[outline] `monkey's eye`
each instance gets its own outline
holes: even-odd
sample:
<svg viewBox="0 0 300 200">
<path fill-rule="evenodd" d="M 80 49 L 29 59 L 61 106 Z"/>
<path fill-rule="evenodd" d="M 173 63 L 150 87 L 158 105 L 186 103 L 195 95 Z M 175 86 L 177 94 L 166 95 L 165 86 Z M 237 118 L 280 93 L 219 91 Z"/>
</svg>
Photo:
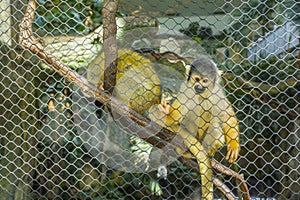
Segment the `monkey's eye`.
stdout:
<svg viewBox="0 0 300 200">
<path fill-rule="evenodd" d="M 210 83 L 210 80 L 208 78 L 204 78 L 201 80 L 201 84 L 205 87 L 208 87 Z"/>
<path fill-rule="evenodd" d="M 210 81 L 206 78 L 201 81 L 204 83 L 208 83 Z"/>
<path fill-rule="evenodd" d="M 198 77 L 193 78 L 195 79 L 195 82 L 200 82 L 200 78 Z"/>
</svg>

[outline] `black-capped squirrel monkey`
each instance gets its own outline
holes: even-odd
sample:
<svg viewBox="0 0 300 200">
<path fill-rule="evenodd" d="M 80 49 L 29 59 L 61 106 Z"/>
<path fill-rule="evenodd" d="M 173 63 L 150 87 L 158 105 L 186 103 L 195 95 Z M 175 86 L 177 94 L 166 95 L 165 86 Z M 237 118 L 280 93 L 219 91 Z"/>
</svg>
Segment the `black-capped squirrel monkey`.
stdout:
<svg viewBox="0 0 300 200">
<path fill-rule="evenodd" d="M 150 60 L 144 57 L 138 53 L 128 49 L 118 49 L 118 62 L 117 66 L 118 68 L 116 76 L 117 82 L 115 88 L 114 93 L 119 100 L 140 114 L 146 113 L 150 107 L 154 105 L 159 103 L 161 94 L 160 80 L 152 65 Z M 104 53 L 102 52 L 88 65 L 88 71 L 87 78 L 99 87 L 103 87 L 104 75 Z M 101 107 L 100 102 L 99 105 Z"/>
<path fill-rule="evenodd" d="M 209 156 L 213 156 L 216 150 L 223 146 L 226 142 L 227 149 L 226 159 L 230 162 L 234 162 L 237 158 L 240 150 L 239 139 L 239 131 L 238 122 L 233 109 L 226 98 L 222 88 L 220 74 L 214 62 L 205 55 L 193 61 L 190 65 L 186 65 L 186 81 L 181 85 L 180 90 L 175 100 L 171 103 L 162 97 L 161 104 L 150 107 L 149 118 L 162 126 L 167 128 L 181 136 L 188 151 L 183 151 L 178 149 L 179 153 L 187 157 L 193 157 L 197 159 L 201 176 L 202 188 L 202 199 L 209 200 L 213 199 L 213 187 L 212 178 L 213 174 Z"/>
</svg>

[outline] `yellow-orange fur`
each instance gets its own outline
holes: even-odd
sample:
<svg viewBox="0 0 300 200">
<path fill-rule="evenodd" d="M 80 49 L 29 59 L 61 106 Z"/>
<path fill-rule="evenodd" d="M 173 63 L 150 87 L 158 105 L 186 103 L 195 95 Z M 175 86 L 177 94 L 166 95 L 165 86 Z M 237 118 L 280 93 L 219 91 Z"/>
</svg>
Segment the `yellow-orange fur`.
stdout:
<svg viewBox="0 0 300 200">
<path fill-rule="evenodd" d="M 150 119 L 173 131 L 181 136 L 187 149 L 183 151 L 178 149 L 179 153 L 187 157 L 193 157 L 197 159 L 201 176 L 202 188 L 202 199 L 209 200 L 213 199 L 213 189 L 211 164 L 208 156 L 213 156 L 216 150 L 223 146 L 226 142 L 227 146 L 227 153 L 226 158 L 229 162 L 233 162 L 237 159 L 240 148 L 239 141 L 239 131 L 238 122 L 233 109 L 226 98 L 220 83 L 220 78 L 217 70 L 214 64 L 206 61 L 211 66 L 201 67 L 200 66 L 191 73 L 191 77 L 186 82 L 181 85 L 180 91 L 177 97 L 173 103 L 169 104 L 162 100 L 161 105 L 151 107 L 149 113 Z M 204 89 L 202 93 L 196 91 L 196 86 L 200 86 L 201 90 Z M 202 75 L 202 71 L 207 77 Z"/>
<path fill-rule="evenodd" d="M 151 64 L 150 60 L 142 56 L 138 53 L 131 50 L 125 49 L 119 49 L 118 52 L 118 69 L 116 77 L 117 80 L 115 89 L 114 91 L 116 96 L 120 101 L 139 113 L 144 114 L 151 106 L 160 102 L 161 89 L 160 85 L 160 81 L 156 73 Z M 88 79 L 94 83 L 99 85 L 103 84 L 104 74 L 104 54 L 102 53 L 96 57 L 88 67 Z"/>
</svg>

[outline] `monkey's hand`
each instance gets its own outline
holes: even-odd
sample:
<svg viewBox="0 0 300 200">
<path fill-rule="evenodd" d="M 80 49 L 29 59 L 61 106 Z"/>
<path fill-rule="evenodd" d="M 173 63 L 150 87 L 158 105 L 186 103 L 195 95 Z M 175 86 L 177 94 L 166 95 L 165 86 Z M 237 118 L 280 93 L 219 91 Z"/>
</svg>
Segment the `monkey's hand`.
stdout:
<svg viewBox="0 0 300 200">
<path fill-rule="evenodd" d="M 226 160 L 227 160 L 231 163 L 235 162 L 237 160 L 239 153 L 240 149 L 240 145 L 239 144 L 236 140 L 234 140 L 230 141 L 227 145 L 227 149 Z"/>
<path fill-rule="evenodd" d="M 165 113 L 165 114 L 169 114 L 170 112 L 170 101 L 165 99 L 166 98 L 162 97 L 161 102 L 158 106 L 159 110 Z"/>
<path fill-rule="evenodd" d="M 104 83 L 101 79 L 98 85 L 98 87 L 102 90 L 104 90 Z"/>
<path fill-rule="evenodd" d="M 179 102 L 175 100 L 171 106 L 170 100 L 162 96 L 161 103 L 153 106 L 149 109 L 148 116 L 152 121 L 156 122 L 160 125 L 169 129 L 175 133 L 178 128 L 180 126 L 178 126 L 182 119 L 182 116 L 180 108 L 180 104 Z"/>
</svg>

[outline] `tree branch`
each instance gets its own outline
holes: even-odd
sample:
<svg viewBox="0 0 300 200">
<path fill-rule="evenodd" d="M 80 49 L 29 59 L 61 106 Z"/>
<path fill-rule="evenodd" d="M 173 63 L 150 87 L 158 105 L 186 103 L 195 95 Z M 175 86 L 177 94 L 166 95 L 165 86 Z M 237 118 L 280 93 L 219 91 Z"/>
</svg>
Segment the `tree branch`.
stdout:
<svg viewBox="0 0 300 200">
<path fill-rule="evenodd" d="M 104 89 L 108 91 L 110 95 L 111 94 L 112 94 L 115 84 L 116 86 L 117 63 L 118 55 L 116 38 L 117 28 L 116 20 L 116 16 L 118 5 L 118 0 L 104 0 L 104 3 L 102 11 L 103 33 L 103 39 L 104 59 L 104 63 L 105 67 L 104 74 Z"/>
<path fill-rule="evenodd" d="M 298 80 L 294 77 L 290 78 L 275 85 L 276 86 L 260 83 L 246 80 L 241 77 L 235 76 L 233 72 L 228 71 L 223 74 L 223 76 L 228 80 L 236 80 L 239 85 L 248 90 L 251 89 L 258 89 L 260 92 L 267 93 L 270 95 L 275 95 L 285 90 L 289 87 L 294 86 L 298 83 Z"/>
<path fill-rule="evenodd" d="M 46 52 L 37 38 L 35 38 L 32 32 L 32 24 L 36 7 L 36 0 L 30 0 L 23 20 L 20 25 L 20 42 L 21 46 L 35 54 L 58 73 L 74 84 L 77 87 L 88 96 L 92 97 L 103 103 L 109 103 L 109 107 L 115 109 L 113 110 L 125 119 L 117 120 L 122 123 L 122 128 L 126 129 L 137 136 L 159 148 L 170 147 L 174 155 L 179 158 L 179 161 L 199 173 L 197 165 L 194 161 L 185 158 L 178 154 L 174 149 L 184 142 L 176 137 L 174 138 L 175 134 L 167 129 L 160 126 L 135 112 L 125 105 L 119 102 L 117 99 L 106 93 L 95 85 L 82 76 L 79 75 L 76 71 L 72 70 L 54 56 Z M 219 163 L 213 159 L 212 162 L 213 167 L 218 171 L 227 175 L 232 176 L 242 183 L 240 187 L 245 195 L 245 199 L 250 199 L 249 192 L 242 175 L 240 175 Z M 232 199 L 233 195 L 225 184 L 214 178 L 214 183 L 224 194 L 228 199 Z M 142 129 L 132 126 L 126 126 L 127 123 L 132 123 L 129 118 L 144 128 Z M 108 73 L 114 74 L 115 69 Z"/>
<path fill-rule="evenodd" d="M 261 103 L 263 104 L 267 104 L 273 109 L 274 109 L 283 114 L 285 114 L 291 119 L 299 119 L 300 117 L 298 113 L 296 111 L 285 108 L 285 106 L 271 98 L 270 95 L 275 95 L 285 90 L 289 87 L 295 86 L 299 81 L 294 77 L 288 79 L 284 81 L 279 83 L 275 86 L 246 80 L 241 77 L 236 76 L 233 72 L 228 71 L 224 73 L 223 72 L 223 76 L 227 82 L 232 81 L 232 82 L 236 82 L 239 86 L 234 86 L 236 85 L 231 84 L 231 89 L 235 90 L 236 89 L 242 91 L 250 91 L 251 96 Z"/>
</svg>

